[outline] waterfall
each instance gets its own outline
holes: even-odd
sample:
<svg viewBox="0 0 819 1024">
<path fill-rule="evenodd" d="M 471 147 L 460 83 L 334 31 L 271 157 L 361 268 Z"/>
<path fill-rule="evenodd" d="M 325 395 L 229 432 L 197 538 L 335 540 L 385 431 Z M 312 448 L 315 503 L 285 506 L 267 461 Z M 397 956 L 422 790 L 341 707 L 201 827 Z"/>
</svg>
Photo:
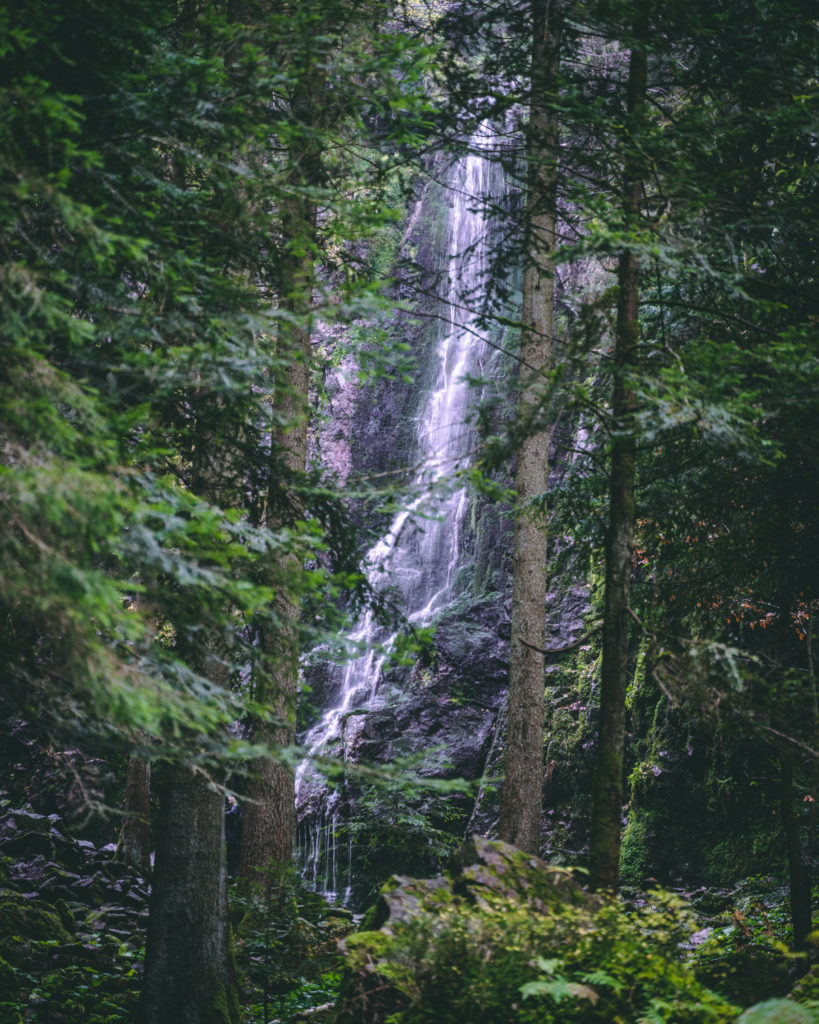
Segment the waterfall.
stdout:
<svg viewBox="0 0 819 1024">
<path fill-rule="evenodd" d="M 468 465 L 475 436 L 468 419 L 475 392 L 468 378 L 479 373 L 486 346 L 475 309 L 480 302 L 488 274 L 490 225 L 485 199 L 502 194 L 502 171 L 489 152 L 494 136 L 482 126 L 471 139 L 468 151 L 449 166 L 446 184 L 450 194 L 446 251 L 440 254 L 448 269 L 441 296 L 446 309 L 436 341 L 431 387 L 416 422 L 414 457 L 418 467 L 410 488 L 418 496 L 394 517 L 389 529 L 368 552 L 363 565 L 374 590 L 389 587 L 406 619 L 414 626 L 426 627 L 448 603 L 459 562 L 461 535 L 470 500 L 462 472 Z M 396 638 L 379 625 L 371 611 L 365 612 L 348 636 L 351 647 L 362 652 L 343 665 L 337 699 L 303 740 L 310 756 L 297 769 L 296 784 L 300 858 L 306 882 L 333 897 L 350 893 L 350 839 L 343 840 L 339 793 L 327 790 L 310 763 L 310 757 L 325 754 L 345 757 L 363 726 L 362 712 L 378 705 L 382 669 Z"/>
</svg>

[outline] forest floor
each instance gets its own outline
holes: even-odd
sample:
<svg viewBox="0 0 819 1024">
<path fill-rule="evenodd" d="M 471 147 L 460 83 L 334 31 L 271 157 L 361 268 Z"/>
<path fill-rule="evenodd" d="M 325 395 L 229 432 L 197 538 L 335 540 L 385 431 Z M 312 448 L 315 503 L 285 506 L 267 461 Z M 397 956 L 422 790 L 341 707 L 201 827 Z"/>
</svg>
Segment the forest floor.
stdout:
<svg viewBox="0 0 819 1024">
<path fill-rule="evenodd" d="M 13 1024 L 112 1024 L 131 1020 L 138 999 L 150 885 L 115 857 L 115 846 L 71 837 L 57 814 L 43 815 L 0 798 L 0 1018 Z M 330 1021 L 344 966 L 337 940 L 354 928 L 353 914 L 293 885 L 278 888 L 268 900 L 232 889 L 231 916 L 242 988 L 245 1024 Z M 680 956 L 695 959 L 698 979 L 740 1006 L 786 995 L 794 983 L 793 963 L 785 945 L 788 928 L 786 892 L 776 879 L 765 877 L 745 880 L 733 889 L 696 889 L 683 894 L 698 920 Z M 628 890 L 622 894 L 626 902 L 639 907 L 652 899 L 652 893 Z"/>
</svg>

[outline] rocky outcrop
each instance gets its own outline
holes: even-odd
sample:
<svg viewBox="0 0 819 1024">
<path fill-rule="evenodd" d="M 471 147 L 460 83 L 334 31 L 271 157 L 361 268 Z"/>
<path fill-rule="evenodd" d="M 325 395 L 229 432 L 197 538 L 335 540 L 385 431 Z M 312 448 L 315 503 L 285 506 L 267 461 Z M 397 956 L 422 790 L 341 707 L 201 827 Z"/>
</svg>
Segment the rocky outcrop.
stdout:
<svg viewBox="0 0 819 1024">
<path fill-rule="evenodd" d="M 421 621 L 433 636 L 412 665 L 385 666 L 374 688 L 344 704 L 345 671 L 315 658 L 306 673 L 300 721 L 303 738 L 328 709 L 344 707 L 325 754 L 342 755 L 346 762 L 394 763 L 400 757 L 414 758 L 414 771 L 425 778 L 482 780 L 478 800 L 449 796 L 441 801 L 430 795 L 405 798 L 396 790 L 384 827 L 393 827 L 395 852 L 406 849 L 401 825 L 420 815 L 449 836 L 449 846 L 462 840 L 468 819 L 482 833 L 492 834 L 497 812 L 508 661 L 512 517 L 502 497 L 513 467 L 501 462 L 492 494 L 469 489 L 467 514 L 458 517 L 450 535 L 457 538 L 457 571 L 447 585 L 447 605 Z M 363 384 L 358 373 L 377 325 L 362 322 L 346 330 L 355 334 L 357 357 L 335 355 L 352 339 L 328 336 L 321 341 L 330 356 L 324 382 L 325 414 L 316 433 L 315 454 L 338 480 L 349 483 L 356 522 L 376 538 L 390 529 L 391 520 L 362 495 L 362 481 L 390 485 L 415 480 L 410 464 L 419 456 L 419 422 L 440 368 L 441 321 L 457 322 L 459 300 L 450 306 L 443 301 L 462 268 L 451 262 L 454 224 L 466 224 L 476 210 L 462 209 L 451 219 L 457 191 L 440 184 L 447 177 L 443 166 L 436 169 L 417 204 L 401 243 L 404 254 L 414 260 L 415 275 L 399 272 L 395 291 L 413 304 L 415 316 L 397 315 L 384 327 L 396 350 L 405 348 L 416 361 L 411 375 L 380 375 Z M 349 848 L 357 855 L 367 787 L 347 779 L 331 797 L 307 775 L 299 795 L 300 845 L 309 876 L 316 881 L 332 877 L 334 893 L 348 879 L 346 889 L 364 899 L 385 876 L 373 875 L 369 846 L 364 857 L 370 864 L 345 865 Z M 477 417 L 486 435 L 503 437 L 514 409 L 514 333 L 497 324 L 479 328 L 486 341 L 470 373 L 481 378 L 471 393 L 469 416 Z M 582 634 L 589 601 L 584 572 L 571 567 L 552 583 L 546 627 L 547 646 L 570 643 Z M 572 447 L 576 423 L 565 415 L 553 441 L 551 478 L 560 477 L 562 452 Z M 418 549 L 426 525 L 421 515 L 415 528 L 405 525 L 399 542 L 410 550 Z M 380 865 L 391 864 L 386 831 L 378 840 Z M 476 282 L 469 303 L 481 300 L 486 282 Z M 463 430 L 464 410 L 445 426 Z M 481 237 L 500 228 L 491 220 L 483 222 Z M 409 616 L 426 605 L 426 597 L 413 608 L 397 608 Z M 494 201 L 502 206 L 515 198 L 498 195 Z M 512 293 L 516 271 L 506 267 Z M 418 567 L 408 559 L 408 579 Z M 376 636 L 383 643 L 392 629 Z M 464 339 L 476 334 L 471 323 Z M 425 597 L 439 591 L 440 581 Z"/>
</svg>

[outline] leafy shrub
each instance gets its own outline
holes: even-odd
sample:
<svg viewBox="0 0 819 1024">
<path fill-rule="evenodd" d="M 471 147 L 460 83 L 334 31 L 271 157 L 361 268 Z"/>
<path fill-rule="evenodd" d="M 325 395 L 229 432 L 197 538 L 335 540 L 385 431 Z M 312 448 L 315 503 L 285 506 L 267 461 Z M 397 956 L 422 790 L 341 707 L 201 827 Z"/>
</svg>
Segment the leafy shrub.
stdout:
<svg viewBox="0 0 819 1024">
<path fill-rule="evenodd" d="M 774 884 L 771 878 L 756 876 L 743 880 L 730 895 L 728 909 L 714 922 L 716 926 L 709 937 L 693 954 L 692 967 L 701 982 L 742 1007 L 786 995 L 792 986 L 796 967 L 795 957 L 788 949 L 792 936 L 787 890 Z"/>
<path fill-rule="evenodd" d="M 346 939 L 349 970 L 344 986 L 339 1022 L 350 1024 L 600 1024 L 713 1024 L 734 1019 L 739 1010 L 701 985 L 673 952 L 679 937 L 673 905 L 661 895 L 653 907 L 628 910 L 622 903 L 573 894 L 570 890 L 540 906 L 488 889 L 475 901 L 442 884 L 426 883 L 427 891 L 411 890 L 407 904 L 415 908 L 377 932 L 364 932 Z"/>
</svg>

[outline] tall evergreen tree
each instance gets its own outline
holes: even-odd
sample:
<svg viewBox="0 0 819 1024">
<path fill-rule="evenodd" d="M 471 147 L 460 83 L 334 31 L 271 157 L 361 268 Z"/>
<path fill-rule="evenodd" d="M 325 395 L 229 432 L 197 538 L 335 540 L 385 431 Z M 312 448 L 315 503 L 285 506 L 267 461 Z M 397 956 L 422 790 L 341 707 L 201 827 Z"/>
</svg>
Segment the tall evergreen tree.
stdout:
<svg viewBox="0 0 819 1024">
<path fill-rule="evenodd" d="M 284 192 L 280 205 L 281 257 L 276 286 L 279 319 L 276 348 L 290 357 L 286 375 L 272 395 L 272 432 L 264 516 L 267 526 L 274 530 L 300 517 L 297 495 L 282 493 L 282 479 L 298 482 L 306 470 L 309 418 L 308 395 L 311 369 L 310 322 L 313 310 L 317 248 L 318 197 L 324 185 L 321 165 L 323 96 L 329 58 L 328 36 L 332 31 L 324 11 L 305 3 L 283 10 L 291 28 L 273 56 L 286 69 L 288 83 L 285 103 L 281 160 Z M 272 718 L 261 717 L 254 724 L 254 736 L 281 748 L 294 745 L 299 652 L 298 639 L 301 593 L 283 589 L 277 596 L 276 624 L 260 623 L 253 698 Z M 291 864 L 295 839 L 295 794 L 292 770 L 282 762 L 264 756 L 251 763 L 242 820 L 242 842 L 238 873 L 247 879 L 268 868 L 287 869 Z M 294 577 L 300 572 L 292 556 L 284 555 Z"/>
<path fill-rule="evenodd" d="M 614 391 L 611 405 L 612 439 L 610 458 L 609 517 L 605 548 L 605 581 L 599 727 L 594 774 L 590 853 L 590 880 L 593 888 L 614 889 L 618 885 L 623 792 L 623 751 L 625 736 L 626 694 L 629 678 L 630 594 L 635 521 L 635 508 L 636 404 L 634 375 L 638 357 L 639 323 L 640 255 L 630 247 L 619 255 L 617 316 L 613 357 Z M 625 232 L 639 235 L 645 170 L 639 139 L 641 121 L 646 104 L 647 58 L 644 41 L 647 29 L 646 4 L 638 10 L 629 59 L 627 113 L 620 142 L 623 159 L 623 183 L 622 206 Z"/>
<path fill-rule="evenodd" d="M 515 488 L 517 505 L 514 535 L 512 615 L 509 685 L 509 715 L 504 751 L 504 776 L 499 828 L 501 838 L 535 854 L 539 850 L 542 806 L 545 615 L 547 584 L 547 534 L 545 501 L 549 458 L 549 428 L 546 422 L 554 327 L 554 254 L 556 242 L 558 133 L 558 81 L 562 11 L 557 0 L 536 0 L 532 6 L 531 74 L 526 152 L 527 170 L 526 181 L 522 331 L 518 426 L 523 438 L 518 449 Z"/>
<path fill-rule="evenodd" d="M 306 552 L 297 529 L 271 531 L 248 520 L 248 496 L 269 485 L 264 441 L 271 417 L 259 382 L 283 381 L 291 352 L 263 350 L 257 336 L 272 327 L 263 289 L 277 274 L 277 254 L 269 245 L 269 218 L 284 191 L 269 165 L 269 101 L 277 73 L 267 62 L 263 36 L 249 42 L 220 11 L 150 2 L 131 12 L 106 2 L 71 9 L 35 0 L 19 9 L 4 8 L 4 174 L 15 185 L 2 196 L 3 275 L 2 483 L 9 529 L 2 536 L 5 706 L 73 741 L 130 747 L 159 761 L 160 816 L 142 1020 L 236 1020 L 235 991 L 225 914 L 222 764 L 231 751 L 229 727 L 242 712 L 230 688 L 252 651 L 243 622 L 270 617 L 275 591 L 292 586 L 286 559 L 259 584 L 250 568 L 266 550 Z"/>
</svg>

